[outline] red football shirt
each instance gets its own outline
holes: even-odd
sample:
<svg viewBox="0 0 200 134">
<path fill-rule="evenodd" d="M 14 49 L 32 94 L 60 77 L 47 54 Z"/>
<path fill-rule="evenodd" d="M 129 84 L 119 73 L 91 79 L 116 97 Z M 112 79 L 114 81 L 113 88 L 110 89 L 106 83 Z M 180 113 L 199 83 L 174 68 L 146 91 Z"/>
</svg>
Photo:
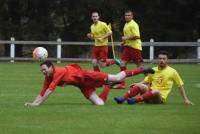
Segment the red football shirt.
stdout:
<svg viewBox="0 0 200 134">
<path fill-rule="evenodd" d="M 48 88 L 53 91 L 55 90 L 56 86 L 62 86 L 66 84 L 69 85 L 73 85 L 78 87 L 81 89 L 85 89 L 99 87 L 103 85 L 107 79 L 108 75 L 107 73 L 90 71 L 89 70 L 81 69 L 81 67 L 77 64 L 71 64 L 65 67 L 55 67 L 53 71 L 53 75 L 51 77 L 47 77 L 46 75 L 43 85 L 43 88 L 40 93 L 41 96 L 43 96 L 45 92 Z"/>
</svg>

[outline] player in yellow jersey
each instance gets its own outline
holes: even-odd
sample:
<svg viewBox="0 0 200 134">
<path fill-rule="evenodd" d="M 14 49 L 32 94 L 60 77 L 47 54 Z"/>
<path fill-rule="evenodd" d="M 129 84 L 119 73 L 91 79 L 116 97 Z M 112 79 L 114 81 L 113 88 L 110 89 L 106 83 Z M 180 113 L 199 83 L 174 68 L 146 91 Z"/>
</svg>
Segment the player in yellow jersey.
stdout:
<svg viewBox="0 0 200 134">
<path fill-rule="evenodd" d="M 91 13 L 93 14 L 92 15 L 91 18 L 93 22 L 93 23 L 90 28 L 91 30 L 91 32 L 87 34 L 87 37 L 90 39 L 95 41 L 95 44 L 93 48 L 92 49 L 92 62 L 94 70 L 95 71 L 100 71 L 99 65 L 102 66 L 109 66 L 115 64 L 115 63 L 119 65 L 120 64 L 118 60 L 109 60 L 107 59 L 108 55 L 108 36 L 109 38 L 112 34 L 112 32 L 108 25 L 104 22 L 99 20 L 100 18 L 99 13 L 95 11 Z"/>
<path fill-rule="evenodd" d="M 183 84 L 184 86 L 184 84 L 181 78 L 176 70 L 171 67 L 167 64 L 168 60 L 168 53 L 164 51 L 160 51 L 158 57 L 158 62 L 159 60 L 158 66 L 153 68 L 155 72 L 154 74 L 150 74 L 147 76 L 145 78 L 142 82 L 132 85 L 129 91 L 124 94 L 123 97 L 115 97 L 114 100 L 119 104 L 123 103 L 126 99 L 129 105 L 130 104 L 134 104 L 139 102 L 154 103 L 158 104 L 165 103 L 169 94 L 171 91 L 173 84 L 173 82 L 175 82 L 179 89 L 182 97 L 183 97 L 184 103 L 188 105 L 192 105 L 193 103 L 189 100 L 187 96 Z"/>
<path fill-rule="evenodd" d="M 139 27 L 138 25 L 133 19 L 134 16 L 132 11 L 131 10 L 127 10 L 124 15 L 126 23 L 125 24 L 123 30 L 123 36 L 121 37 L 122 41 L 122 50 L 123 48 L 121 55 L 121 62 L 120 67 L 121 71 L 126 70 L 126 64 L 131 61 L 135 63 L 138 66 L 142 66 L 143 64 L 142 50 L 140 34 Z M 125 83 L 123 84 L 116 85 L 112 88 L 125 88 Z"/>
</svg>

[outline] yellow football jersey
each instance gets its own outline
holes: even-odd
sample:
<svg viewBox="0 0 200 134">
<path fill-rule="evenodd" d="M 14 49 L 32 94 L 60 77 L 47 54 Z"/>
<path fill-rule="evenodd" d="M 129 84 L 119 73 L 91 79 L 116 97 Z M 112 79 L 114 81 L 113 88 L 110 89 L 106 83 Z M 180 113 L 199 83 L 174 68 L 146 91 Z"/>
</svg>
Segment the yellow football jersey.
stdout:
<svg viewBox="0 0 200 134">
<path fill-rule="evenodd" d="M 95 40 L 95 46 L 104 46 L 108 45 L 108 38 L 105 39 L 100 41 L 96 40 L 95 38 L 98 38 L 103 36 L 108 33 L 112 33 L 111 29 L 109 27 L 105 22 L 99 21 L 95 24 L 92 24 L 91 27 L 91 34 L 92 34 Z"/>
<path fill-rule="evenodd" d="M 169 66 L 168 66 L 162 70 L 159 70 L 158 67 L 154 67 L 155 73 L 153 74 L 151 74 L 146 77 L 145 77 L 144 81 L 150 83 L 151 85 L 150 89 L 151 88 L 153 90 L 159 90 L 163 99 L 164 99 L 165 102 L 168 95 L 171 91 L 173 84 L 174 80 L 176 84 L 179 87 L 183 85 L 184 84 L 181 78 L 176 70 Z"/>
<path fill-rule="evenodd" d="M 130 20 L 132 21 L 126 23 L 123 30 L 124 34 L 125 37 L 136 36 L 140 37 L 140 33 L 138 24 L 133 20 Z M 137 49 L 142 50 L 141 41 L 141 39 L 137 39 L 135 40 L 126 40 L 125 42 L 125 46 L 127 46 Z"/>
</svg>

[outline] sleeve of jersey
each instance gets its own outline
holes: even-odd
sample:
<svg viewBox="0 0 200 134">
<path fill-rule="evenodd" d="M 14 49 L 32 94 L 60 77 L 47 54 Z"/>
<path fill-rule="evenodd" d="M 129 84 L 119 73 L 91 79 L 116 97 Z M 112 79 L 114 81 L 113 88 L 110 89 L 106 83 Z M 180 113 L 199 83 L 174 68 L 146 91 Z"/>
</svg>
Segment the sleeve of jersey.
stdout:
<svg viewBox="0 0 200 134">
<path fill-rule="evenodd" d="M 90 29 L 91 34 L 94 34 L 92 25 L 91 24 Z"/>
<path fill-rule="evenodd" d="M 184 84 L 180 76 L 177 71 L 174 71 L 173 76 L 173 80 L 177 83 L 175 84 L 179 87 L 183 85 Z"/>
<path fill-rule="evenodd" d="M 106 24 L 105 25 L 105 29 L 106 33 L 112 33 L 112 31 L 110 27 Z"/>
<path fill-rule="evenodd" d="M 56 87 L 65 74 L 65 71 L 61 71 L 63 72 L 59 72 L 59 73 L 54 75 L 53 79 L 49 86 L 49 89 L 52 91 L 54 91 Z"/>
<path fill-rule="evenodd" d="M 44 82 L 43 83 L 43 87 L 41 91 L 40 92 L 40 96 L 43 96 L 48 88 L 50 83 L 49 83 L 47 79 L 45 78 Z"/>
<path fill-rule="evenodd" d="M 130 30 L 131 28 L 131 32 L 133 36 L 140 36 L 139 33 L 139 28 L 137 26 L 131 25 Z"/>
</svg>

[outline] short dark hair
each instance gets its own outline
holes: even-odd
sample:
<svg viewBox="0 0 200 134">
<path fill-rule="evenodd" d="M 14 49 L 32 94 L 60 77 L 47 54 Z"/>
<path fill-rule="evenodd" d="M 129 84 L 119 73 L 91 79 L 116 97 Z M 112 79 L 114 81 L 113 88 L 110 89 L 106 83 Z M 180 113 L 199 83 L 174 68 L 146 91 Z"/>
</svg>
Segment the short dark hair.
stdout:
<svg viewBox="0 0 200 134">
<path fill-rule="evenodd" d="M 160 50 L 162 51 L 159 51 L 158 55 L 163 54 L 161 55 L 166 55 L 168 58 L 169 54 L 167 51 Z"/>
<path fill-rule="evenodd" d="M 51 61 L 47 60 L 43 62 L 40 64 L 40 66 L 45 65 L 49 68 L 50 67 L 54 67 L 53 63 Z"/>
<path fill-rule="evenodd" d="M 91 14 L 96 13 L 98 14 L 99 17 L 100 15 L 99 11 L 95 10 L 94 9 L 91 13 Z"/>
<path fill-rule="evenodd" d="M 135 16 L 134 12 L 132 10 L 128 9 L 124 11 L 126 12 L 124 13 L 130 13 L 134 16 Z"/>
</svg>

